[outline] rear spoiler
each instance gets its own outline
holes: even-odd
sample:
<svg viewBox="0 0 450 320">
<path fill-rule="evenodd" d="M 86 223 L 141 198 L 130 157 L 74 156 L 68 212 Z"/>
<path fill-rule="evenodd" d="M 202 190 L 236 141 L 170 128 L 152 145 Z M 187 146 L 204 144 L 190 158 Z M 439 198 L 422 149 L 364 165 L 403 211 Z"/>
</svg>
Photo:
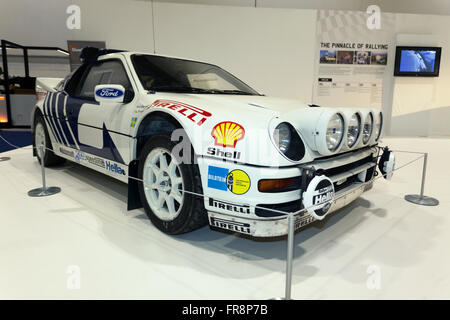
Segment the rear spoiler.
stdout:
<svg viewBox="0 0 450 320">
<path fill-rule="evenodd" d="M 49 78 L 39 77 L 37 78 L 36 79 L 36 92 L 44 92 L 42 91 L 55 92 L 56 90 L 56 86 L 64 79 L 62 78 Z"/>
</svg>

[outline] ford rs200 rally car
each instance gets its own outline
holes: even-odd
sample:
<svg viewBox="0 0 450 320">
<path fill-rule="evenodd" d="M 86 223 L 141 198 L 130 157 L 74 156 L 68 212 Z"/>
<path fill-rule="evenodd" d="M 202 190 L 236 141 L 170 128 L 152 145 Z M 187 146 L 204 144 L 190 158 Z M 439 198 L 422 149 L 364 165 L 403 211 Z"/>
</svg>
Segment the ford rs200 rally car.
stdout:
<svg viewBox="0 0 450 320">
<path fill-rule="evenodd" d="M 379 110 L 364 108 L 328 108 L 304 104 L 298 101 L 263 96 L 229 73 L 215 65 L 189 60 L 142 53 L 87 48 L 82 52 L 83 63 L 74 73 L 62 79 L 55 88 L 43 79 L 37 80 L 40 99 L 33 112 L 33 146 L 46 146 L 43 156 L 34 148 L 34 155 L 47 166 L 69 160 L 98 171 L 128 184 L 128 210 L 144 207 L 147 215 L 158 229 L 169 234 L 185 233 L 208 224 L 212 226 L 257 237 L 279 236 L 288 233 L 285 213 L 295 212 L 296 229 L 324 217 L 328 214 L 350 203 L 371 187 L 378 166 L 383 174 L 391 175 L 394 160 L 393 153 L 386 149 L 380 158 L 377 145 L 381 135 L 383 118 Z"/>
</svg>

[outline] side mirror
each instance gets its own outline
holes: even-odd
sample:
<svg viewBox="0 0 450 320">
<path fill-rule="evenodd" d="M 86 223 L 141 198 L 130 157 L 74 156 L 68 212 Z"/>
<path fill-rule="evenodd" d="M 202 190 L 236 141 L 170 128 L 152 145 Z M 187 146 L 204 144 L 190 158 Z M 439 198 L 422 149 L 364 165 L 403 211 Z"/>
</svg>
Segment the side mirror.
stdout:
<svg viewBox="0 0 450 320">
<path fill-rule="evenodd" d="M 134 93 L 130 90 L 126 90 L 122 85 L 109 84 L 95 85 L 95 101 L 103 103 L 127 103 L 131 101 L 133 97 L 134 97 Z M 131 100 L 130 99 L 130 91 L 131 93 Z"/>
<path fill-rule="evenodd" d="M 129 90 L 125 90 L 123 102 L 125 104 L 129 103 L 133 100 L 135 95 L 134 92 L 135 91 Z"/>
</svg>

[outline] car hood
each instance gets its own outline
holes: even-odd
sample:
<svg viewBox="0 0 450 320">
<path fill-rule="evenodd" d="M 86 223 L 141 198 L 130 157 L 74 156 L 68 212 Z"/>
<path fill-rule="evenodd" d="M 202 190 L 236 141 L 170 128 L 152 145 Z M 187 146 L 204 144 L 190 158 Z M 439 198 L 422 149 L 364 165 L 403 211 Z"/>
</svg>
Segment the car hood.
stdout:
<svg viewBox="0 0 450 320">
<path fill-rule="evenodd" d="M 214 94 L 186 94 L 157 92 L 143 95 L 143 101 L 145 113 L 158 110 L 170 113 L 179 121 L 183 127 L 191 133 L 199 132 L 198 137 L 193 140 L 194 149 L 200 154 L 206 154 L 207 150 L 213 143 L 212 132 L 217 125 L 225 122 L 237 124 L 245 131 L 245 142 L 240 142 L 231 149 L 244 153 L 243 147 L 255 145 L 252 139 L 257 137 L 261 143 L 256 150 L 251 151 L 247 150 L 247 154 L 256 152 L 261 153 L 261 145 L 267 145 L 269 149 L 273 144 L 272 135 L 277 125 L 283 122 L 289 122 L 297 130 L 304 142 L 312 153 L 310 158 L 320 155 L 330 155 L 331 151 L 323 147 L 326 141 L 324 137 L 328 123 L 333 115 L 339 112 L 345 120 L 348 115 L 356 112 L 351 108 L 312 107 L 298 100 L 261 96 Z M 363 118 L 370 109 L 358 108 Z M 241 158 L 248 163 L 262 163 L 261 158 L 257 162 Z M 342 152 L 346 151 L 342 147 Z"/>
<path fill-rule="evenodd" d="M 225 116 L 229 114 L 242 114 L 249 113 L 259 115 L 271 116 L 282 115 L 290 112 L 294 110 L 311 108 L 309 106 L 298 100 L 263 96 L 241 95 L 215 94 L 177 94 L 165 93 L 163 98 L 177 101 L 189 104 L 203 109 L 215 114 L 222 114 Z M 158 97 L 163 93 L 157 95 Z"/>
</svg>

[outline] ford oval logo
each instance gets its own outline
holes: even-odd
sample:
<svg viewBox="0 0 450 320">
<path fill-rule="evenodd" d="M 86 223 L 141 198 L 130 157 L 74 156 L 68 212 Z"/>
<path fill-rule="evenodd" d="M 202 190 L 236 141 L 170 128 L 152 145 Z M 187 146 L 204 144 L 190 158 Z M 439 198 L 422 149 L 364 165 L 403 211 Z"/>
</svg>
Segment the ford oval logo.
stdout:
<svg viewBox="0 0 450 320">
<path fill-rule="evenodd" d="M 120 97 L 124 94 L 122 90 L 117 89 L 113 88 L 103 88 L 98 90 L 97 90 L 95 94 L 100 97 L 107 98 L 116 98 Z"/>
</svg>

